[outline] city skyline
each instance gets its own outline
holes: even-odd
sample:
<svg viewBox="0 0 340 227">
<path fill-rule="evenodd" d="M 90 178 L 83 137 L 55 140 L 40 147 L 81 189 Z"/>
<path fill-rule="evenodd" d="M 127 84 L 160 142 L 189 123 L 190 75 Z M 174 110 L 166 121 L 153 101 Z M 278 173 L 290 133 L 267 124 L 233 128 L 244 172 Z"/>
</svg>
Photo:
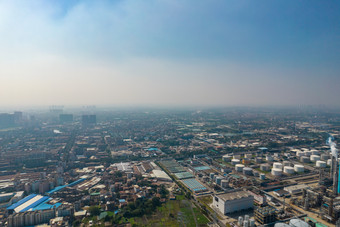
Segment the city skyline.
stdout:
<svg viewBox="0 0 340 227">
<path fill-rule="evenodd" d="M 21 1 L 0 1 L 0 100 L 1 106 L 91 105 L 164 106 L 214 106 L 315 105 L 340 106 L 338 99 L 340 92 L 339 88 L 340 32 L 338 22 L 340 18 L 340 3 L 329 1 L 321 3 L 317 1 L 265 1 L 261 2 L 243 1 L 151 1 L 147 3 L 132 1 L 71 1 L 46 2 L 42 1 L 25 2 Z"/>
</svg>

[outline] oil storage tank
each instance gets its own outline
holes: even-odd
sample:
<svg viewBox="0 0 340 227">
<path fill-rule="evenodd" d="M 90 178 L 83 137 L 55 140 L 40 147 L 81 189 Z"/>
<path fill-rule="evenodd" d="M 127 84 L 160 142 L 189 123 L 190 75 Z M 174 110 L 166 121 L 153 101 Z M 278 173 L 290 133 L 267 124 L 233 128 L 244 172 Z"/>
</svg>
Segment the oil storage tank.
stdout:
<svg viewBox="0 0 340 227">
<path fill-rule="evenodd" d="M 284 167 L 287 166 L 291 166 L 291 162 L 289 161 L 283 161 L 283 165 Z"/>
<path fill-rule="evenodd" d="M 310 162 L 310 158 L 306 156 L 301 156 L 300 159 L 301 162 L 305 163 L 309 163 Z"/>
<path fill-rule="evenodd" d="M 272 168 L 271 173 L 273 176 L 281 176 L 282 174 L 282 169 L 274 168 Z"/>
<path fill-rule="evenodd" d="M 253 169 L 249 167 L 244 167 L 243 170 L 243 174 L 245 175 L 249 175 L 249 176 L 253 175 Z"/>
<path fill-rule="evenodd" d="M 303 173 L 304 171 L 304 166 L 303 165 L 295 164 L 294 167 L 295 172 L 299 173 Z"/>
<path fill-rule="evenodd" d="M 235 170 L 238 172 L 242 172 L 244 167 L 246 167 L 242 164 L 236 164 L 235 166 Z"/>
<path fill-rule="evenodd" d="M 232 159 L 231 162 L 233 165 L 239 164 L 240 162 L 240 160 L 238 159 Z"/>
<path fill-rule="evenodd" d="M 310 227 L 309 224 L 299 219 L 291 219 L 289 223 L 290 226 L 295 227 Z"/>
<path fill-rule="evenodd" d="M 289 174 L 294 174 L 294 168 L 290 166 L 285 166 L 284 169 L 284 173 Z"/>
<path fill-rule="evenodd" d="M 278 169 L 282 169 L 283 167 L 284 166 L 280 163 L 278 162 L 274 162 L 276 163 L 273 163 L 273 168 Z"/>
<path fill-rule="evenodd" d="M 270 171 L 270 165 L 266 164 L 261 164 L 260 166 L 260 170 L 265 171 Z"/>
<path fill-rule="evenodd" d="M 332 157 L 328 154 L 321 154 L 321 160 L 326 161 Z"/>
<path fill-rule="evenodd" d="M 324 161 L 316 161 L 316 167 L 321 168 L 325 168 L 327 165 L 328 164 Z"/>
<path fill-rule="evenodd" d="M 232 156 L 228 155 L 223 155 L 222 158 L 222 160 L 226 162 L 230 162 L 230 161 L 232 158 Z"/>
<path fill-rule="evenodd" d="M 311 155 L 310 158 L 311 161 L 315 162 L 320 160 L 321 159 L 319 155 Z"/>
</svg>

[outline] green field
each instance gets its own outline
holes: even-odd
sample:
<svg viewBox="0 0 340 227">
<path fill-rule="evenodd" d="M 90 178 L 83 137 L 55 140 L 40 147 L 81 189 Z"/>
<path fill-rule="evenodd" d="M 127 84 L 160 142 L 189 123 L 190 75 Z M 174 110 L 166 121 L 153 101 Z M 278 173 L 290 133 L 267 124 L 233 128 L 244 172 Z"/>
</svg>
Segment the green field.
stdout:
<svg viewBox="0 0 340 227">
<path fill-rule="evenodd" d="M 158 208 L 157 212 L 153 215 L 149 216 L 145 216 L 138 218 L 132 218 L 128 221 L 133 225 L 149 227 L 157 226 L 185 226 L 189 227 L 202 226 L 206 226 L 209 221 L 200 211 L 197 207 L 193 206 L 191 202 L 182 195 L 176 196 L 176 200 L 170 200 Z"/>
</svg>

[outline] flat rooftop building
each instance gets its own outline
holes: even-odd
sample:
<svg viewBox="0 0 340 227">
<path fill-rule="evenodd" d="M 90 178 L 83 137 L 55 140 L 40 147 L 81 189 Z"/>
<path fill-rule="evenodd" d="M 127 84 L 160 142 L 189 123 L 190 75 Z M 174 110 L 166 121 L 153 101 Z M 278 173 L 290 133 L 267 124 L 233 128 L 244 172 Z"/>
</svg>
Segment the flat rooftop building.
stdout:
<svg viewBox="0 0 340 227">
<path fill-rule="evenodd" d="M 253 208 L 254 200 L 254 196 L 245 191 L 235 191 L 233 192 L 216 195 L 214 197 L 213 202 L 213 206 L 220 210 L 221 213 L 225 214 Z"/>
<path fill-rule="evenodd" d="M 165 172 L 161 170 L 156 170 L 156 169 L 152 171 L 152 175 L 159 180 L 163 181 L 167 181 L 172 182 L 172 180 Z"/>
<path fill-rule="evenodd" d="M 289 187 L 284 187 L 284 190 L 289 192 L 291 194 L 296 194 L 301 193 L 303 189 L 309 189 L 310 187 L 308 185 L 304 184 L 297 184 L 299 185 L 287 186 Z"/>
<path fill-rule="evenodd" d="M 255 220 L 262 225 L 263 225 L 275 222 L 276 220 L 276 210 L 275 208 L 270 206 L 265 206 L 267 207 L 258 207 L 256 208 L 254 213 L 255 215 Z"/>
</svg>

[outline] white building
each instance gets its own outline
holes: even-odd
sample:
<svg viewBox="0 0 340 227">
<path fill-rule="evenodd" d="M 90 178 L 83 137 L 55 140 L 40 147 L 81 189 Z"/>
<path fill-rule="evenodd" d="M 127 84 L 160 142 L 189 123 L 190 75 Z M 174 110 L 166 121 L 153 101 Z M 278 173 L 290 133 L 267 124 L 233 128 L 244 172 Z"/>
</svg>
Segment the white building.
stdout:
<svg viewBox="0 0 340 227">
<path fill-rule="evenodd" d="M 289 192 L 291 194 L 297 194 L 302 192 L 304 188 L 305 189 L 309 189 L 310 187 L 308 185 L 304 184 L 297 184 L 299 185 L 287 186 L 289 187 L 284 187 L 284 190 Z"/>
<path fill-rule="evenodd" d="M 151 176 L 157 178 L 157 180 L 163 181 L 167 181 L 172 182 L 172 180 L 164 171 L 160 170 L 153 169 L 155 170 L 152 171 L 153 175 L 152 173 Z"/>
<path fill-rule="evenodd" d="M 225 193 L 223 194 L 215 195 L 213 201 L 213 206 L 217 208 L 221 213 L 225 214 L 234 212 L 247 209 L 253 208 L 254 200 L 254 196 L 245 191 L 237 191 L 235 192 Z"/>
</svg>

